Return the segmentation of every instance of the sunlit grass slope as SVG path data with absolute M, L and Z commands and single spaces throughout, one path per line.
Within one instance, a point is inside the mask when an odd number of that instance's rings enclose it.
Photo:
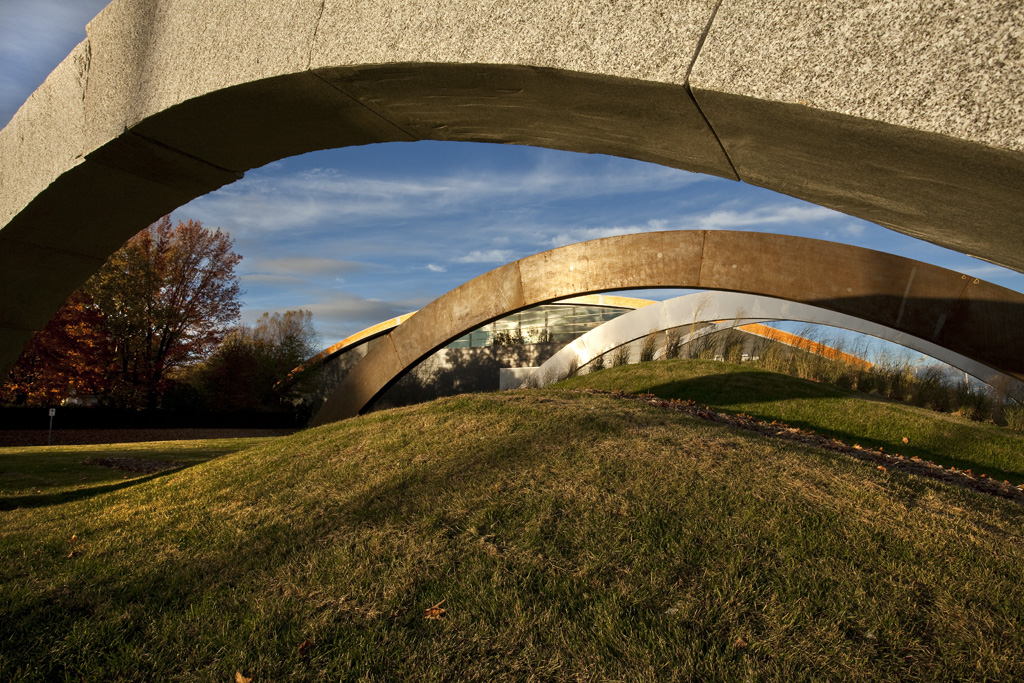
M 570 379 L 560 385 L 566 387 L 587 387 L 653 394 L 662 398 L 690 399 L 725 412 L 744 413 L 766 420 L 776 420 L 839 438 L 848 443 L 883 448 L 888 452 L 921 458 L 1019 484 L 1024 483 L 1024 434 L 989 423 L 976 422 L 960 416 L 937 412 L 760 369 L 754 364 L 739 365 L 699 360 L 673 360 L 612 368 Z
M 0 511 L 0 681 L 103 680 L 228 681 L 238 672 L 256 682 L 287 680 L 1018 680 L 1024 677 L 1024 510 L 1016 504 L 928 480 L 878 470 L 859 461 L 710 424 L 634 402 L 555 389 L 460 397 L 371 415 L 294 435 L 130 486 L 64 503 Z
M 172 469 L 196 464 L 261 443 L 273 437 L 243 437 L 233 438 L 71 446 L 37 446 L 0 448 L 0 510 L 21 507 L 49 505 L 68 501 L 136 484 L 138 478 L 159 476 L 162 468 Z M 99 465 L 104 461 L 115 465 L 114 460 L 137 465 L 126 470 Z

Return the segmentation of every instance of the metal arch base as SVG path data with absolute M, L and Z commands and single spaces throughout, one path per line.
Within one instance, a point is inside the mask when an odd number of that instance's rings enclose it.
M 531 387 L 543 387 L 565 378 L 573 367 L 581 368 L 599 356 L 643 337 L 653 331 L 662 331 L 690 324 L 733 320 L 745 322 L 794 321 L 832 326 L 865 334 L 899 344 L 942 361 L 990 385 L 1006 388 L 1024 388 L 1024 383 L 1004 373 L 926 340 L 892 328 L 848 315 L 805 304 L 764 296 L 718 291 L 686 295 L 633 311 L 603 324 L 578 338 L 553 356 L 534 372 L 527 381 Z

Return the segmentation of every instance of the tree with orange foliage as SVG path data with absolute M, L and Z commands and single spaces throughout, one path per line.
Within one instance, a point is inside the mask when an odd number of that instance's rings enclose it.
M 85 286 L 103 313 L 106 330 L 115 346 L 115 382 L 108 396 L 109 402 L 125 407 L 156 407 L 167 384 L 167 373 L 172 368 L 202 359 L 213 350 L 239 315 L 241 289 L 234 269 L 243 257 L 233 251 L 233 242 L 226 232 L 206 228 L 196 221 L 179 222 L 176 226 L 166 216 L 130 240 L 103 265 Z
M 104 393 L 110 386 L 114 349 L 103 324 L 103 316 L 89 295 L 78 289 L 68 300 L 43 330 L 34 334 L 28 345 L 0 388 L 0 403 L 30 406 L 56 406 L 71 395 L 85 396 Z

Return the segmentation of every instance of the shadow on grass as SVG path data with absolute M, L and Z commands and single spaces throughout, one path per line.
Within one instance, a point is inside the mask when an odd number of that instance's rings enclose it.
M 0 497 L 0 511 L 8 511 L 18 509 L 40 508 L 87 499 L 94 496 L 123 489 L 161 477 L 185 469 L 185 467 L 177 467 L 119 482 L 90 487 L 85 487 L 72 490 L 46 494 L 21 496 Z
M 809 398 L 832 398 L 850 395 L 849 393 L 834 387 L 764 371 L 749 371 L 733 373 L 723 373 L 673 381 L 649 387 L 643 390 L 662 398 L 692 399 L 698 402 L 725 405 L 736 403 L 770 402 Z
M 796 399 L 821 399 L 853 397 L 862 400 L 872 400 L 888 403 L 892 401 L 856 392 L 845 391 L 831 386 L 767 372 L 726 373 L 668 382 L 641 389 L 660 398 L 689 400 L 711 405 L 728 412 L 731 406 L 778 402 Z M 789 426 L 810 430 L 836 438 L 849 445 L 860 444 L 866 447 L 881 447 L 887 452 L 932 461 L 944 466 L 966 470 L 971 469 L 976 474 L 984 473 L 996 480 L 1007 480 L 1014 484 L 1024 483 L 1024 474 L 1005 470 L 971 460 L 954 457 L 942 452 L 903 443 L 897 439 L 839 429 L 817 421 L 790 418 L 785 420 Z M 753 417 L 771 422 L 776 416 L 745 408 Z

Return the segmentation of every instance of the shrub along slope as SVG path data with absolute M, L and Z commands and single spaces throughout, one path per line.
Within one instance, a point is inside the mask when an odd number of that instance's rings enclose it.
M 0 511 L 0 680 L 231 680 L 236 673 L 259 680 L 521 680 L 785 679 L 1018 680 L 1024 677 L 1023 507 L 934 481 L 879 470 L 848 458 L 621 400 L 557 389 L 459 397 L 375 414 L 287 437 L 130 486 L 70 502 Z M 622 382 L 644 367 L 618 369 Z

